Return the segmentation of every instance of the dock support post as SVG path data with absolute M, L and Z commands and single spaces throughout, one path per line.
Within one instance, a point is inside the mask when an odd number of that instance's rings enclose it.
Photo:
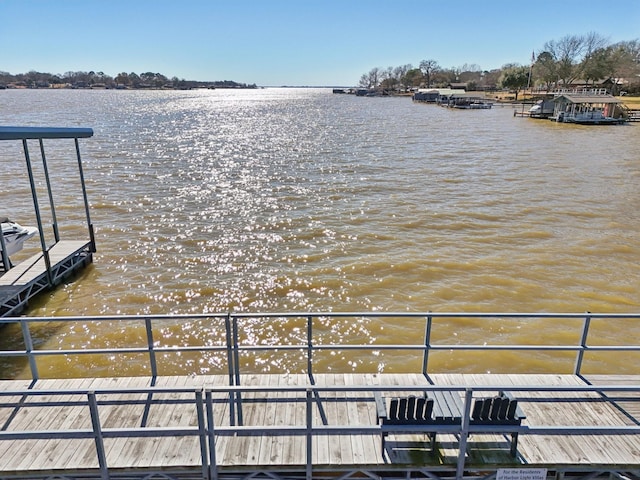
M 7 272 L 11 267 L 11 263 L 9 257 L 7 253 L 7 249 L 3 234 L 1 232 L 1 226 L 0 228 L 0 249 L 2 250 L 1 255 L 2 259 L 2 263 L 4 272 Z
M 313 326 L 312 328 L 313 317 L 308 315 L 307 320 L 307 374 L 311 380 L 313 377 L 313 342 L 312 340 L 313 336 Z
M 209 454 L 207 446 L 208 441 L 207 434 L 207 427 L 206 418 L 204 412 L 203 393 L 203 389 L 196 389 L 195 394 L 196 406 L 198 423 L 199 437 L 201 455 L 202 469 L 202 476 L 203 480 L 207 480 L 209 475 L 209 469 L 208 462 Z
M 590 323 L 591 319 L 590 312 L 587 312 L 587 316 L 585 318 L 581 336 L 580 347 L 577 354 L 574 369 L 574 375 L 578 376 L 581 375 L 581 369 L 585 351 L 588 347 L 587 346 L 587 340 L 589 332 Z
M 312 480 L 312 467 L 313 459 L 312 455 L 313 447 L 313 416 L 312 412 L 313 402 L 313 390 L 309 388 L 306 391 L 306 480 Z
M 237 318 L 233 316 L 232 321 L 233 342 L 234 370 L 234 385 L 240 386 L 241 382 L 240 377 L 240 368 L 238 338 L 238 329 Z M 236 391 L 235 397 L 237 404 L 236 408 L 237 410 L 238 425 L 243 426 L 242 401 L 242 396 L 240 391 Z
M 464 410 L 464 414 L 462 420 L 462 426 L 459 443 L 459 451 L 457 464 L 456 479 L 462 479 L 464 475 L 465 458 L 467 443 L 469 432 L 470 417 L 472 398 L 473 393 L 472 389 L 466 389 L 465 393 Z
M 89 205 L 86 188 L 82 164 L 81 158 L 78 137 L 74 138 L 74 139 L 80 179 L 82 190 L 85 209 L 86 218 L 88 227 L 91 244 L 91 250 L 94 254 L 96 251 L 96 245 L 93 225 L 90 216 Z
M 20 321 L 22 331 L 23 339 L 29 362 L 32 378 L 33 381 L 38 380 L 39 376 L 37 364 L 32 352 L 33 352 L 33 343 L 32 338 L 30 334 L 29 323 L 24 320 Z
M 23 138 L 22 142 L 31 190 L 32 196 L 39 232 L 41 244 L 47 275 L 47 282 L 49 287 L 53 287 L 53 281 L 50 260 L 45 240 L 40 209 L 36 191 L 36 188 L 33 171 L 28 148 L 27 140 Z
M 39 143 L 45 178 L 49 200 L 51 212 L 53 226 L 54 238 L 56 243 L 60 240 L 55 205 L 53 197 L 49 173 L 46 158 L 43 140 L 39 138 Z
M 212 392 L 208 389 L 205 394 L 206 403 L 207 431 L 209 450 L 209 456 L 208 475 L 210 480 L 218 480 L 218 469 L 216 456 L 215 439 L 215 428 L 213 408 Z
M 427 377 L 428 373 L 428 364 L 430 345 L 430 341 L 432 325 L 432 315 L 428 315 L 426 320 L 424 346 L 425 344 L 425 349 L 423 353 L 423 366 L 422 368 L 424 377 Z
M 226 349 L 227 351 L 228 375 L 228 380 L 229 386 L 234 386 L 234 374 L 233 376 L 234 368 L 234 358 L 232 353 L 231 332 L 231 315 L 229 312 L 225 318 Z M 236 425 L 235 414 L 235 392 L 230 389 L 229 394 L 229 403 L 230 425 L 232 426 Z
M 94 436 L 101 478 L 103 480 L 109 480 L 109 475 L 103 438 L 96 397 L 94 390 L 87 393 L 88 397 L 90 413 Z
M 152 323 L 150 318 L 146 316 L 145 323 L 149 356 L 150 365 L 152 376 L 151 386 L 155 386 L 157 377 L 158 376 L 156 356 L 155 355 L 153 334 Z

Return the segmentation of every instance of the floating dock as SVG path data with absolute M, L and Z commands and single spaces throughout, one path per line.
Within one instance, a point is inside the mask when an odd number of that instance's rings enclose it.
M 75 272 L 92 262 L 92 255 L 96 251 L 93 227 L 90 216 L 78 139 L 92 136 L 94 130 L 87 128 L 0 127 L 0 141 L 22 141 L 26 171 L 30 181 L 31 191 L 40 240 L 41 252 L 15 265 L 5 253 L 6 249 L 2 247 L 2 255 L 0 283 L 0 317 L 14 316 L 22 312 L 32 298 L 56 286 Z M 85 239 L 65 240 L 61 238 L 44 145 L 44 140 L 51 141 L 56 139 L 72 139 L 75 144 L 75 150 L 87 224 L 87 235 Z M 51 234 L 47 235 L 49 226 L 45 225 L 36 188 L 36 182 L 28 142 L 37 142 L 43 168 L 44 182 L 47 188 L 51 225 Z
M 637 345 L 603 344 L 591 323 L 610 325 L 640 321 L 640 315 L 508 314 L 317 314 L 211 315 L 118 317 L 20 318 L 26 349 L 0 352 L 0 357 L 23 355 L 31 369 L 31 379 L 0 381 L 0 478 L 59 479 L 234 480 L 245 479 L 432 479 L 511 478 L 525 480 L 576 478 L 637 479 L 640 474 L 640 375 L 635 372 L 592 374 L 583 370 L 591 355 L 634 357 L 640 350 Z M 416 426 L 389 433 L 383 447 L 375 396 L 400 397 L 438 392 L 456 397 L 463 406 L 461 416 L 440 427 L 433 450 L 423 427 Z M 575 353 L 573 371 L 541 373 L 501 373 L 431 372 L 429 357 L 444 351 L 488 355 L 497 350 L 510 352 L 514 357 L 525 351 L 545 355 L 551 352 Z M 490 323 L 499 319 L 544 333 L 544 326 L 559 321 L 574 322 L 577 345 L 559 345 L 555 339 L 535 338 L 539 344 L 446 345 L 435 340 L 442 337 L 438 328 L 455 319 Z M 131 344 L 106 349 L 38 350 L 32 348 L 30 329 L 45 321 L 81 322 L 89 330 L 93 322 L 112 322 L 116 328 L 144 328 L 147 345 Z M 147 376 L 106 378 L 39 379 L 38 361 L 54 355 L 72 356 L 108 354 L 115 362 L 129 362 L 132 353 L 148 357 Z M 323 333 L 314 334 L 315 328 L 370 317 L 389 317 L 385 320 L 417 327 L 412 340 L 424 335 L 424 344 L 325 344 Z M 355 349 L 365 365 L 375 365 L 386 351 L 412 351 L 421 368 L 403 373 L 358 373 L 348 369 L 319 372 L 314 359 L 326 353 Z M 499 426 L 476 425 L 472 420 L 472 399 L 485 398 L 508 389 L 526 416 L 522 424 L 505 430 Z M 284 318 L 288 325 L 299 323 L 309 336 L 298 344 L 257 345 L 238 340 L 244 321 L 278 322 Z M 225 358 L 228 364 L 212 374 L 157 375 L 172 353 Z M 220 333 L 200 347 L 165 344 L 161 332 L 171 320 L 183 324 L 194 321 Z M 304 370 L 261 374 L 250 359 L 257 354 L 282 357 L 294 351 Z M 510 453 L 510 433 L 519 433 L 516 455 Z

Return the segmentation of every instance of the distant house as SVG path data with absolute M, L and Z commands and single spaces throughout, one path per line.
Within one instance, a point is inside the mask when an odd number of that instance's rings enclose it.
M 412 99 L 415 101 L 430 103 L 437 103 L 440 93 L 438 89 L 420 89 L 414 93 Z
M 611 94 L 615 95 L 619 95 L 621 91 L 626 89 L 630 82 L 623 78 L 612 78 L 610 77 L 600 83 L 602 87 L 607 89 Z
M 414 101 L 430 103 L 441 103 L 443 98 L 447 98 L 452 95 L 457 94 L 463 94 L 466 92 L 462 89 L 442 88 L 433 88 L 431 89 L 418 89 L 418 91 L 414 93 L 413 97 L 412 97 Z
M 449 86 L 451 89 L 458 90 L 462 90 L 466 91 L 468 86 L 468 84 L 467 82 L 463 82 L 461 83 L 453 83 L 449 84 Z

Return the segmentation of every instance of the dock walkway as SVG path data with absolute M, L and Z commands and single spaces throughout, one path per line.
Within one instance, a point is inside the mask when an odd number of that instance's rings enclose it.
M 19 314 L 33 297 L 59 284 L 67 277 L 92 262 L 93 248 L 91 241 L 68 241 L 62 240 L 51 247 L 48 251 L 50 265 L 47 269 L 44 253 L 39 253 L 21 262 L 6 272 L 0 274 L 0 317 L 6 317 Z
M 460 435 L 439 435 L 435 452 L 430 452 L 428 439 L 422 434 L 389 435 L 383 457 L 372 389 L 396 396 L 401 386 L 408 392 L 433 386 L 461 386 L 491 390 L 508 386 L 527 415 L 525 429 L 520 435 L 517 458 L 509 456 L 509 441 L 503 435 L 471 434 L 467 443 L 464 462 L 465 472 L 490 472 L 502 468 L 552 469 L 559 472 L 594 471 L 640 473 L 640 398 L 637 391 L 628 397 L 629 392 L 584 390 L 586 386 L 638 386 L 640 378 L 631 375 L 626 377 L 557 375 L 489 375 L 433 374 L 429 380 L 421 375 L 337 374 L 314 375 L 315 385 L 310 385 L 308 376 L 302 375 L 251 375 L 246 378 L 241 400 L 243 425 L 233 425 L 228 392 L 224 392 L 225 376 L 158 377 L 153 387 L 151 377 L 57 380 L 38 380 L 27 393 L 28 381 L 5 381 L 0 383 L 0 478 L 41 478 L 64 474 L 66 478 L 86 478 L 81 475 L 99 475 L 101 470 L 88 394 L 95 395 L 106 465 L 111 476 L 136 471 L 143 477 L 157 471 L 172 472 L 168 478 L 209 478 L 212 467 L 217 477 L 230 478 L 257 472 L 276 477 L 304 476 L 307 464 L 307 433 L 311 442 L 311 471 L 341 476 L 354 470 L 379 475 L 385 471 L 427 472 L 445 477 L 455 476 L 459 455 Z M 211 390 L 212 431 L 205 440 L 198 435 L 205 428 L 199 416 L 195 392 Z M 553 434 L 552 426 L 575 429 L 599 427 L 620 428 L 620 433 Z M 312 433 L 307 432 L 306 389 L 312 389 Z M 206 466 L 203 474 L 202 448 L 212 452 L 216 464 Z M 527 434 L 527 430 L 550 428 L 550 434 Z M 627 427 L 635 427 L 633 435 L 622 431 Z M 17 433 L 35 438 L 10 438 Z
M 256 321 L 255 314 L 122 317 L 18 318 L 24 338 L 25 349 L 0 351 L 0 358 L 24 356 L 32 373 L 31 378 L 0 380 L 0 479 L 177 479 L 237 480 L 247 478 L 294 479 L 401 478 L 475 478 L 517 471 L 529 478 L 640 478 L 640 374 L 633 359 L 640 351 L 639 345 L 610 345 L 589 341 L 592 321 L 611 327 L 639 320 L 640 315 L 613 315 L 537 314 L 535 319 L 525 314 L 261 314 L 264 324 L 286 318 L 289 326 L 298 321 L 307 328 L 308 342 L 262 346 L 238 340 L 243 321 Z M 382 451 L 382 429 L 377 420 L 375 392 L 385 397 L 422 395 L 428 391 L 458 395 L 464 412 L 455 422 L 439 429 L 434 452 L 428 436 L 417 428 L 388 434 Z M 457 355 L 497 349 L 515 351 L 576 352 L 574 373 L 479 373 L 431 372 L 429 356 L 440 351 L 455 351 Z M 449 345 L 431 340 L 441 324 L 461 318 L 490 322 L 500 317 L 504 325 L 543 331 L 546 322 L 579 321 L 579 344 Z M 137 323 L 147 328 L 146 347 L 129 345 L 99 349 L 34 349 L 29 330 L 44 321 L 79 321 L 89 330 L 92 322 L 125 322 L 128 328 Z M 322 344 L 313 334 L 319 322 L 350 322 L 355 317 L 386 317 L 385 322 L 411 322 L 419 331 L 420 315 L 424 320 L 424 344 Z M 52 356 L 101 355 L 115 358 L 148 355 L 151 375 L 102 378 L 40 378 L 38 364 Z M 315 356 L 351 347 L 358 350 L 360 359 L 370 353 L 373 366 L 387 350 L 416 350 L 424 368 L 403 373 L 363 373 L 351 371 L 319 371 Z M 517 429 L 519 437 L 516 456 L 510 455 L 510 437 L 504 429 L 469 424 L 473 399 L 496 395 L 500 391 L 510 391 L 527 417 Z M 153 339 L 170 319 L 182 323 L 196 319 L 218 329 L 219 344 L 203 346 L 166 345 Z M 168 352 L 208 355 L 214 353 L 228 359 L 228 369 L 211 374 L 157 375 Z M 307 360 L 307 367 L 294 373 L 263 373 L 247 355 L 279 355 L 292 350 Z M 590 355 L 624 355 L 632 372 L 588 373 L 582 365 Z

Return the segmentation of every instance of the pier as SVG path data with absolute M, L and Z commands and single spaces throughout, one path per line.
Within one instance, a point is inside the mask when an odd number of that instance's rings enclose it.
M 640 474 L 640 404 L 639 345 L 606 343 L 596 333 L 604 326 L 612 329 L 640 321 L 640 314 L 477 314 L 308 313 L 283 314 L 38 318 L 11 319 L 20 323 L 24 349 L 0 351 L 0 360 L 21 360 L 29 373 L 23 378 L 0 381 L 0 478 L 59 479 L 195 479 L 430 478 L 544 478 L 638 478 Z M 543 332 L 546 324 L 561 321 L 570 323 L 576 344 L 561 344 L 542 335 L 520 344 L 451 344 L 438 339 L 438 327 L 446 322 L 472 319 L 487 325 L 496 320 Z M 375 394 L 386 398 L 429 395 L 454 397 L 462 412 L 448 423 L 432 427 L 402 426 L 388 433 L 383 447 Z M 122 346 L 105 348 L 35 349 L 30 332 L 40 323 L 51 322 L 79 322 L 90 330 L 92 322 L 112 322 L 115 328 L 140 328 L 143 333 Z M 40 378 L 41 364 L 54 357 L 72 357 L 106 355 L 117 365 L 145 357 L 144 375 L 94 378 Z M 413 325 L 414 335 L 403 345 L 364 342 L 322 343 L 324 326 L 374 317 L 383 318 L 391 324 Z M 472 402 L 509 390 L 526 416 L 521 425 L 508 427 L 480 425 L 473 423 Z M 474 371 L 472 362 L 462 371 L 434 371 L 434 359 L 441 354 L 461 357 L 498 352 L 510 352 L 515 362 L 494 373 Z M 253 319 L 272 327 L 282 321 L 302 332 L 298 343 L 256 344 L 243 337 L 243 322 Z M 160 331 L 170 322 L 197 322 L 219 333 L 204 345 L 167 344 Z M 214 356 L 224 362 L 212 372 L 161 373 L 171 369 L 173 355 L 193 355 L 194 364 Z M 547 372 L 519 371 L 517 357 L 523 354 L 558 356 L 557 369 Z M 398 351 L 415 360 L 405 371 L 393 373 L 376 368 L 381 357 Z M 324 357 L 347 351 L 357 352 L 363 367 L 322 368 Z M 291 358 L 282 371 L 265 371 L 263 358 Z M 606 369 L 606 358 L 618 355 L 630 359 L 626 370 Z M 510 434 L 519 434 L 515 455 L 510 454 Z M 433 451 L 425 430 L 438 430 Z
M 0 141 L 18 141 L 22 143 L 26 173 L 29 179 L 36 220 L 38 227 L 41 251 L 27 259 L 14 265 L 7 254 L 3 237 L 0 250 L 2 250 L 0 281 L 0 317 L 8 317 L 21 313 L 32 298 L 60 284 L 63 280 L 90 263 L 96 250 L 93 228 L 91 221 L 78 139 L 91 137 L 94 130 L 87 128 L 10 127 L 0 127 Z M 72 139 L 75 147 L 73 151 L 76 157 L 87 225 L 87 233 L 85 238 L 61 239 L 61 231 L 57 216 L 44 142 L 59 139 Z M 43 210 L 37 192 L 37 181 L 28 142 L 37 142 L 39 154 L 42 164 L 42 181 L 46 186 L 48 197 L 47 209 L 49 224 L 45 225 Z

